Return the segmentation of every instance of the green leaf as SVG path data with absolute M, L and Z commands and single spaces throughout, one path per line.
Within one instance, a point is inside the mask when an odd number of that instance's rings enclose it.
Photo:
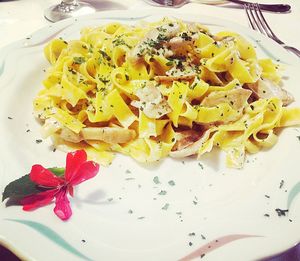
M 65 172 L 65 168 L 62 168 L 55 167 L 51 168 L 48 168 L 49 172 L 50 171 L 57 176 L 60 177 L 64 176 Z
M 21 199 L 29 195 L 38 193 L 46 190 L 50 188 L 42 188 L 38 186 L 30 180 L 29 175 L 28 173 L 27 175 L 23 176 L 20 178 L 9 183 L 5 188 L 2 197 L 2 201 L 3 201 L 8 198 L 12 198 L 14 201 L 18 201 L 18 199 Z
M 22 176 L 22 177 L 11 182 L 5 187 L 2 197 L 2 201 L 3 201 L 8 198 L 11 200 L 10 204 L 14 205 L 18 204 L 19 200 L 25 197 L 26 196 L 39 193 L 53 188 L 47 188 L 39 186 L 35 183 L 31 181 L 31 180 L 28 173 L 27 175 Z M 59 168 L 56 167 L 52 168 L 48 168 L 48 170 L 52 172 L 55 175 L 59 177 L 63 177 L 65 172 L 65 168 Z

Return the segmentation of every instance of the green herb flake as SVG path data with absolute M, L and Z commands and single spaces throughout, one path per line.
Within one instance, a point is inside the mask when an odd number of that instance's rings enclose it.
M 131 174 L 132 172 L 128 169 L 124 172 L 127 174 Z
M 196 235 L 193 231 L 192 233 L 187 234 L 190 236 L 195 236 Z
M 175 182 L 172 180 L 171 180 L 167 183 L 171 186 L 175 186 Z
M 102 56 L 102 57 L 108 61 L 112 60 L 111 59 L 111 58 L 105 51 L 99 50 L 99 52 Z
M 198 165 L 198 167 L 199 165 L 201 169 L 204 169 L 203 165 L 199 162 Z
M 85 62 L 85 58 L 83 57 L 73 57 L 73 62 L 76 64 L 81 64 Z
M 162 190 L 157 194 L 160 195 L 166 195 L 167 193 L 167 191 L 163 190 Z
M 156 176 L 153 178 L 153 182 L 156 184 L 160 184 L 160 182 L 158 176 Z
M 128 212 L 129 214 L 133 214 L 133 210 L 129 209 Z
M 169 203 L 166 203 L 162 208 L 162 210 L 168 210 L 169 206 L 170 206 Z

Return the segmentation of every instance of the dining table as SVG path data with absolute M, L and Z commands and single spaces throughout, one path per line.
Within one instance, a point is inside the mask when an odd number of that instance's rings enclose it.
M 44 18 L 44 12 L 48 7 L 59 3 L 59 0 L 0 0 L 0 49 L 16 41 L 29 37 L 36 31 L 53 23 Z M 95 7 L 98 12 L 114 10 L 137 12 L 146 12 L 149 10 L 171 10 L 175 9 L 179 12 L 185 13 L 200 17 L 205 16 L 217 17 L 245 27 L 250 27 L 245 11 L 242 5 L 227 2 L 221 5 L 213 5 L 205 4 L 195 1 L 187 3 L 178 8 L 169 6 L 165 7 L 154 3 L 152 5 L 150 0 L 145 1 L 141 0 L 83 0 Z M 280 38 L 283 42 L 300 50 L 300 36 L 299 32 L 300 20 L 300 0 L 288 0 L 284 1 L 276 0 L 259 0 L 260 3 L 282 3 L 291 5 L 291 11 L 287 13 L 278 13 L 264 12 L 264 15 L 272 29 Z M 292 247 L 283 252 L 274 253 L 274 255 L 266 257 L 261 260 L 270 261 L 300 261 L 300 244 Z M 4 245 L 0 247 L 0 260 L 4 261 L 19 260 L 18 253 L 13 254 L 13 249 L 7 249 Z M 295 55 L 295 59 L 298 59 Z

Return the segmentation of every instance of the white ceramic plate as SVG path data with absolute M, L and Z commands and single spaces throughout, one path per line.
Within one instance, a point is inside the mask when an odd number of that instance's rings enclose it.
M 20 257 L 37 260 L 77 260 L 81 259 L 104 260 L 179 260 L 189 255 L 208 260 L 251 260 L 277 253 L 292 246 L 300 240 L 300 212 L 297 195 L 300 181 L 298 162 L 300 153 L 299 128 L 286 128 L 281 132 L 279 141 L 274 148 L 248 157 L 243 170 L 234 170 L 224 167 L 221 154 L 215 152 L 204 158 L 200 163 L 194 159 L 179 161 L 167 159 L 156 165 L 145 167 L 127 157 L 118 155 L 109 168 L 101 168 L 99 175 L 77 188 L 75 197 L 71 202 L 74 216 L 67 222 L 62 222 L 52 213 L 53 205 L 48 206 L 29 213 L 22 211 L 21 207 L 5 207 L 4 202 L 0 206 L 0 241 Z M 57 166 L 64 166 L 65 153 L 57 151 L 52 152 L 50 139 L 37 144 L 35 140 L 40 139 L 39 126 L 32 114 L 32 99 L 41 88 L 41 82 L 44 76 L 43 70 L 48 67 L 42 51 L 45 43 L 54 37 L 62 37 L 67 40 L 77 38 L 82 27 L 89 25 L 97 25 L 117 20 L 123 23 L 135 23 L 140 20 L 157 20 L 163 16 L 170 15 L 189 21 L 198 21 L 210 27 L 212 31 L 228 29 L 239 32 L 256 45 L 260 57 L 268 57 L 281 60 L 286 66 L 284 85 L 295 97 L 296 101 L 292 106 L 300 106 L 299 76 L 299 66 L 296 59 L 274 42 L 246 28 L 212 17 L 200 17 L 168 11 L 148 15 L 143 12 L 105 12 L 73 20 L 66 20 L 47 27 L 35 33 L 29 38 L 13 44 L 0 51 L 0 146 L 1 150 L 0 165 L 0 191 L 11 181 L 29 172 L 32 165 L 38 163 L 46 167 Z M 285 209 L 289 208 L 288 216 L 278 217 L 275 208 Z M 157 175 L 161 184 L 155 184 L 152 179 Z M 158 195 L 162 190 L 167 191 L 166 195 Z M 171 180 L 175 182 L 174 186 L 168 185 Z M 169 203 L 167 210 L 162 208 Z

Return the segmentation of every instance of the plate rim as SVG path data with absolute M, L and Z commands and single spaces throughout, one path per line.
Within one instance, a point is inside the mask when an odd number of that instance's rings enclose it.
M 99 18 L 102 20 L 107 20 L 107 16 L 111 15 L 116 16 L 111 20 L 116 20 L 117 16 L 121 14 L 127 16 L 134 17 L 137 21 L 143 18 L 154 16 L 170 15 L 170 10 L 159 10 L 150 8 L 152 9 L 147 10 L 148 14 L 141 16 L 133 16 L 134 13 L 139 13 L 137 9 L 124 11 L 125 10 L 118 10 L 98 12 L 92 15 L 87 15 L 76 18 L 69 18 L 65 20 L 61 21 L 57 23 L 42 27 L 41 29 L 37 30 L 31 34 L 33 37 L 40 34 L 46 33 L 48 28 L 54 28 L 56 29 L 69 25 L 73 26 L 73 23 L 79 21 L 86 21 L 93 20 Z M 220 21 L 229 26 L 233 26 L 232 29 L 245 32 L 245 31 L 250 35 L 256 38 L 262 39 L 264 41 L 271 42 L 271 40 L 255 31 L 252 31 L 248 28 L 244 26 L 239 24 L 235 24 L 231 21 L 224 19 L 211 16 L 206 16 L 204 15 L 196 19 L 200 22 L 202 18 L 207 19 L 214 19 Z M 3 60 L 3 54 L 15 48 L 20 48 L 29 39 L 21 39 L 5 46 L 0 49 L 0 66 L 1 64 L 1 57 Z M 25 254 L 21 252 L 6 239 L 0 235 L 0 245 L 8 245 L 7 248 L 21 258 L 31 258 Z M 189 15 L 192 19 L 196 17 L 196 14 L 187 12 L 179 12 L 179 10 L 173 10 L 172 8 L 171 16 L 185 16 Z M 276 43 L 272 41 L 272 44 L 282 48 L 284 55 L 288 57 L 287 60 L 293 56 Z M 291 66 L 299 66 L 300 62 L 296 59 L 292 59 Z M 120 17 L 121 22 L 125 18 Z M 0 67 L 0 78 L 1 76 L 1 65 Z M 28 46 L 31 48 L 36 46 Z M 145 13 L 144 9 L 141 10 Z M 281 251 L 277 253 L 281 253 Z M 271 255 L 275 255 L 275 253 Z

